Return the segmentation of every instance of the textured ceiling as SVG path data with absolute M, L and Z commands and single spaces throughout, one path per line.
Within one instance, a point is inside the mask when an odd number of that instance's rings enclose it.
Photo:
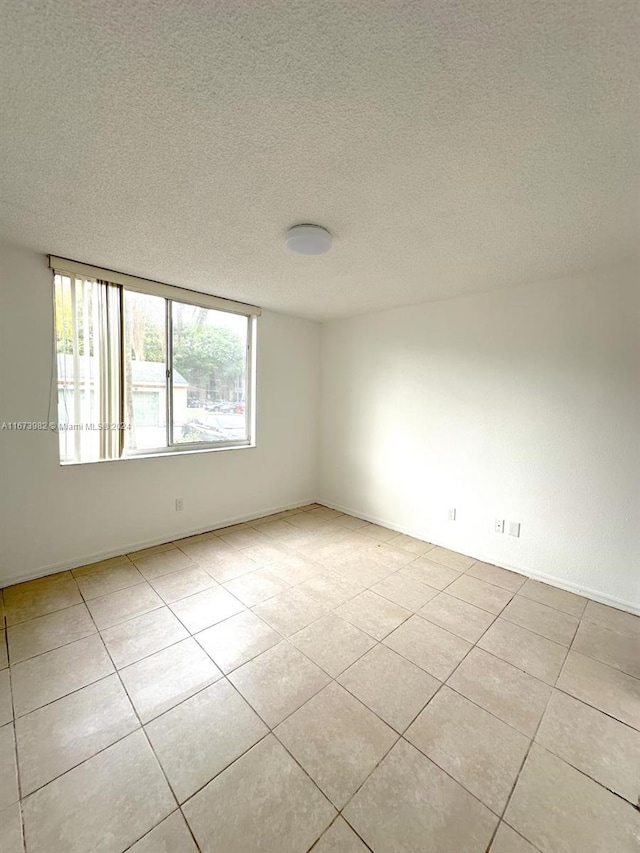
M 638 0 L 420 0 L 411 3 L 376 0 L 223 0 L 1 0 L 0 67 L 0 236 L 39 250 L 308 317 L 322 319 L 513 285 L 617 262 L 633 254 L 637 238 Z M 300 221 L 324 224 L 335 234 L 334 250 L 321 257 L 293 257 L 283 248 L 285 227 Z

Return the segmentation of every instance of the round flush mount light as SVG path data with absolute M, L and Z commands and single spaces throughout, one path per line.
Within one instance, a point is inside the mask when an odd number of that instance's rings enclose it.
M 287 249 L 298 254 L 309 255 L 318 255 L 326 252 L 331 248 L 332 242 L 332 236 L 329 231 L 321 226 L 312 224 L 299 224 L 288 229 L 286 235 L 286 243 Z

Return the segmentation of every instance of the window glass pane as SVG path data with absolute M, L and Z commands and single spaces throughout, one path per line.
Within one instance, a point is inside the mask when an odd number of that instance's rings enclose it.
M 172 306 L 173 354 L 173 444 L 242 441 L 247 439 L 246 397 L 248 317 L 176 302 Z
M 125 423 L 131 425 L 125 432 L 126 449 L 131 450 L 159 449 L 167 446 L 166 311 L 166 299 L 125 289 L 124 294 L 124 369 Z

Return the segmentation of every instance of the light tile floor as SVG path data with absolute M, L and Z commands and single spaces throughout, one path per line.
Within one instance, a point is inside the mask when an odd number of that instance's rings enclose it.
M 3 589 L 0 654 L 0 843 L 2 853 L 252 853 L 363 853 L 414 853 L 638 853 L 640 845 L 640 618 L 316 504 Z

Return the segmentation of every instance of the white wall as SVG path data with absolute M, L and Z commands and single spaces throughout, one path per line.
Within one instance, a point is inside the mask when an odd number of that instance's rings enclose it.
M 627 607 L 640 606 L 639 489 L 640 476 L 639 333 L 638 273 L 627 269 L 427 304 L 326 324 L 322 334 L 322 413 L 319 499 L 442 545 Z M 521 539 L 493 533 L 497 517 L 521 522 Z M 455 506 L 459 520 L 448 522 L 447 510 Z
M 63 467 L 58 463 L 57 435 L 51 432 L 0 432 L 0 586 L 101 557 L 313 500 L 316 492 L 319 365 L 319 326 L 315 323 L 266 312 L 259 321 L 257 358 L 258 364 L 257 448 Z M 0 426 L 3 421 L 47 421 L 52 365 L 52 280 L 44 256 L 18 248 L 0 244 Z M 184 497 L 184 512 L 175 512 L 175 496 Z

